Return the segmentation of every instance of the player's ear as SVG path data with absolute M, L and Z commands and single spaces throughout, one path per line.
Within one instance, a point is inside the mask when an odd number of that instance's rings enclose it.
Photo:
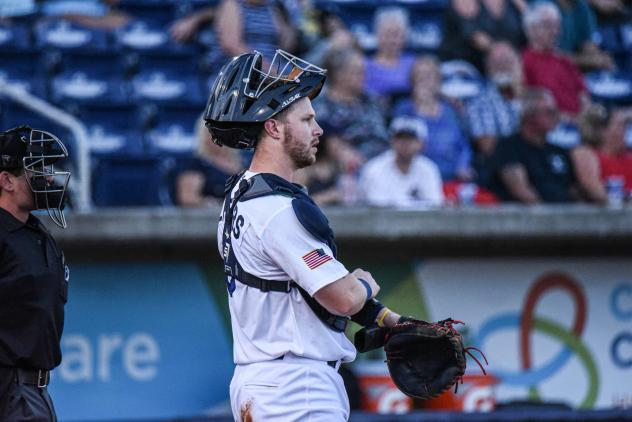
M 269 119 L 264 122 L 264 130 L 268 136 L 276 140 L 281 139 L 283 131 L 283 124 L 280 120 L 274 119 Z

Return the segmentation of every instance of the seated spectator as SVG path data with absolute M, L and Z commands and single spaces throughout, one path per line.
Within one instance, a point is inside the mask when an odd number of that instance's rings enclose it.
M 319 119 L 323 124 L 345 129 L 341 137 L 362 159 L 371 158 L 385 150 L 388 144 L 387 133 L 381 107 L 376 98 L 364 91 L 365 60 L 361 52 L 355 49 L 333 50 L 326 58 L 325 65 L 328 71 L 328 81 L 323 93 L 314 102 L 314 107 Z
M 464 181 L 473 180 L 473 171 L 471 165 L 472 154 L 470 145 L 461 128 L 457 113 L 452 106 L 441 98 L 441 90 L 442 78 L 439 63 L 435 57 L 429 55 L 418 58 L 413 67 L 411 77 L 413 88 L 412 98 L 403 100 L 394 108 L 394 116 L 406 115 L 421 118 L 428 128 L 428 136 L 425 148 L 425 155 L 433 161 L 439 167 L 443 181 L 459 180 Z
M 502 201 L 515 201 L 527 204 L 535 204 L 543 202 L 569 202 L 575 199 L 574 189 L 575 179 L 569 155 L 566 150 L 547 142 L 546 134 L 558 124 L 559 112 L 551 93 L 543 89 L 532 89 L 526 91 L 522 98 L 522 113 L 519 133 L 499 142 L 495 152 L 491 158 L 489 172 L 491 176 L 490 188 Z
M 611 70 L 614 68 L 614 61 L 608 54 L 601 50 L 593 40 L 597 29 L 595 15 L 586 0 L 547 0 L 557 6 L 561 13 L 561 32 L 559 36 L 557 46 L 563 51 L 571 54 L 577 66 L 584 72 L 606 69 Z
M 481 170 L 485 165 L 485 161 L 494 153 L 499 137 L 508 137 L 517 131 L 519 123 L 519 103 L 518 99 L 522 92 L 522 66 L 519 55 L 507 42 L 500 42 L 493 46 L 486 57 L 487 81 L 483 91 L 466 105 L 466 115 L 470 136 L 474 143 L 476 150 L 475 165 L 478 171 L 479 180 L 484 179 Z
M 439 54 L 442 61 L 459 59 L 468 61 L 476 66 L 481 73 L 485 71 L 483 61 L 485 56 L 494 43 L 501 41 L 505 41 L 511 44 L 515 49 L 520 49 L 527 43 L 521 25 L 521 17 L 527 6 L 524 0 L 452 0 L 450 7 L 446 8 L 442 43 L 439 49 Z
M 277 48 L 292 52 L 295 46 L 297 38 L 297 33 L 274 1 L 270 0 L 222 0 L 217 8 L 215 18 L 217 35 L 221 48 L 227 56 L 235 56 L 256 50 L 260 52 L 266 60 L 271 61 Z
M 121 12 L 116 10 L 115 6 L 121 1 L 118 0 L 44 0 L 41 5 L 42 14 L 49 17 L 56 17 L 87 28 L 107 30 L 113 30 L 125 26 L 130 20 L 130 16 Z
M 528 9 L 524 16 L 524 24 L 529 41 L 529 46 L 523 53 L 523 69 L 525 85 L 546 88 L 553 94 L 557 104 L 563 115 L 563 119 L 575 120 L 576 116 L 590 103 L 583 77 L 578 67 L 568 58 L 556 49 L 556 45 L 560 30 L 560 13 L 555 5 L 539 2 Z
M 408 16 L 404 9 L 397 7 L 380 8 L 375 12 L 374 29 L 377 35 L 377 51 L 373 57 L 367 60 L 366 65 L 364 86 L 366 91 L 384 97 L 410 92 L 410 73 L 414 60 L 414 56 L 403 53 L 409 30 Z
M 612 198 L 616 201 L 632 196 L 632 153 L 627 147 L 625 141 L 625 134 L 627 126 L 632 122 L 632 108 L 623 108 L 615 109 L 609 112 L 603 106 L 596 104 L 587 111 L 581 120 L 580 127 L 582 138 L 582 144 L 574 149 L 571 153 L 581 193 L 587 201 L 605 204 L 609 199 L 608 184 L 617 183 L 622 184 L 620 191 L 621 198 Z M 619 193 L 611 192 L 615 197 Z
M 224 197 L 224 188 L 227 178 L 243 169 L 237 150 L 216 145 L 213 141 L 201 118 L 197 124 L 198 149 L 194 158 L 183 168 L 176 169 L 175 188 L 174 197 L 176 205 L 187 207 L 198 207 L 221 204 Z
M 424 207 L 441 205 L 444 199 L 443 194 L 441 177 L 438 167 L 429 159 L 422 155 L 424 143 L 428 136 L 428 129 L 421 120 L 414 118 L 401 116 L 394 119 L 390 127 L 390 149 L 367 162 L 362 169 L 359 184 L 361 196 L 367 204 L 375 206 L 408 207 Z

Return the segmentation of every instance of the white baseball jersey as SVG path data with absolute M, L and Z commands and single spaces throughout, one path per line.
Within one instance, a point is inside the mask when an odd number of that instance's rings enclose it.
M 394 152 L 389 150 L 367 162 L 364 167 L 360 177 L 359 183 L 363 198 L 367 204 L 378 206 L 413 207 L 436 206 L 441 205 L 444 199 L 441 176 L 437 165 L 426 157 L 418 155 L 413 159 L 408 172 L 404 174 L 396 165 Z
M 298 220 L 291 205 L 292 198 L 279 195 L 269 195 L 238 203 L 234 212 L 231 242 L 235 256 L 245 271 L 263 279 L 276 280 L 293 280 L 313 296 L 319 289 L 347 275 L 349 271 L 334 258 L 330 248 L 307 231 Z M 237 281 L 235 290 L 229 300 L 234 347 L 234 363 L 245 364 L 273 360 L 288 353 L 320 361 L 342 360 L 347 362 L 355 359 L 356 349 L 343 333 L 335 332 L 324 324 L 313 312 L 295 287 L 289 293 L 277 292 L 262 292 Z M 218 226 L 218 245 L 221 256 L 224 223 L 221 219 Z M 247 170 L 243 177 L 249 178 L 257 174 Z M 231 198 L 237 190 L 236 186 L 231 193 Z

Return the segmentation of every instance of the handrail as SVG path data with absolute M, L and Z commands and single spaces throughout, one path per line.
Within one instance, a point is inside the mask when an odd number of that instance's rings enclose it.
M 33 111 L 63 126 L 71 131 L 77 143 L 77 181 L 74 183 L 79 186 L 75 194 L 75 189 L 70 190 L 76 195 L 76 199 L 73 203 L 75 211 L 82 213 L 87 213 L 92 209 L 91 192 L 90 154 L 87 131 L 84 125 L 75 117 L 63 110 L 45 101 L 19 86 L 12 86 L 5 81 L 0 80 L 0 96 L 4 95 L 12 100 Z M 46 130 L 45 128 L 37 128 L 35 129 Z

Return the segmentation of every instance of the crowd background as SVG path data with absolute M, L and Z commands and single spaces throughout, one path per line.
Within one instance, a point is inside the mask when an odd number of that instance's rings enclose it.
M 632 188 L 632 6 L 631 0 L 424 0 L 416 1 L 190 0 L 18 1 L 0 0 L 0 80 L 20 86 L 77 116 L 86 125 L 90 142 L 93 199 L 95 206 L 145 206 L 168 205 L 199 207 L 220 202 L 225 178 L 248 165 L 250 154 L 213 145 L 200 117 L 217 71 L 229 57 L 253 50 L 261 51 L 269 63 L 278 47 L 328 69 L 328 83 L 314 105 L 324 133 L 320 140 L 317 164 L 303 172 L 300 180 L 321 205 L 366 205 L 411 208 L 497 203 L 584 202 L 621 205 L 630 199 Z M 0 101 L 0 120 L 3 129 L 24 123 L 56 133 L 73 149 L 72 136 L 63 128 L 6 99 Z

